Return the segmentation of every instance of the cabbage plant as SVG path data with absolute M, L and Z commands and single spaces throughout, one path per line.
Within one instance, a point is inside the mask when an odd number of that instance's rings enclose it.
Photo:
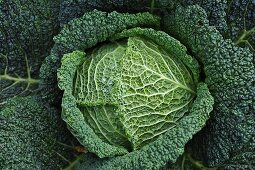
M 70 165 L 64 169 L 118 170 L 123 169 L 137 170 L 148 169 L 234 169 L 255 169 L 255 88 L 254 84 L 255 76 L 254 60 L 255 48 L 255 1 L 247 0 L 220 1 L 216 0 L 182 0 L 176 1 L 154 0 L 145 1 L 133 0 L 84 0 L 44 1 L 22 0 L 0 0 L 0 153 L 0 169 L 57 169 Z M 213 111 L 211 107 L 213 102 L 210 93 L 214 100 Z M 171 112 L 174 107 L 181 109 Z M 67 124 L 72 134 L 66 129 Z M 62 117 L 65 122 L 60 118 L 62 108 Z M 137 13 L 147 11 L 151 13 Z M 201 70 L 200 74 L 197 60 Z
M 59 86 L 64 92 L 62 100 L 62 117 L 67 123 L 71 131 L 77 138 L 90 152 L 94 152 L 100 157 L 110 157 L 118 155 L 128 155 L 137 151 L 141 154 L 141 150 L 158 144 L 162 140 L 162 136 L 173 135 L 166 140 L 178 141 L 177 145 L 181 144 L 179 151 L 177 146 L 172 145 L 175 149 L 177 153 L 172 159 L 176 159 L 183 151 L 185 143 L 189 140 L 192 135 L 202 128 L 209 117 L 209 113 L 212 109 L 213 100 L 206 85 L 199 82 L 199 65 L 195 58 L 187 54 L 186 48 L 177 40 L 165 33 L 151 28 L 147 28 L 133 27 L 135 28 L 125 29 L 110 36 L 104 41 L 84 50 L 76 50 L 70 53 L 64 54 L 61 67 L 58 71 Z M 159 19 L 148 13 L 132 14 L 120 14 L 115 12 L 110 14 L 115 15 L 122 19 L 123 15 L 130 15 L 129 18 L 133 16 L 135 19 L 144 18 L 151 18 L 151 23 Z M 84 18 L 89 18 L 90 13 L 87 13 Z M 193 118 L 193 123 L 186 121 L 191 121 Z M 97 12 L 103 15 L 103 12 Z

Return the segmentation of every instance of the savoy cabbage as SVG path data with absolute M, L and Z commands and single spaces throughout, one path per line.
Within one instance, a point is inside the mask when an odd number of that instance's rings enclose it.
M 43 1 L 23 0 L 0 0 L 0 139 L 0 169 L 60 169 L 66 166 L 70 169 L 185 169 L 254 169 L 255 165 L 255 104 L 255 76 L 254 60 L 255 50 L 255 14 L 254 10 L 255 4 L 254 0 L 175 0 L 171 1 L 163 0 L 140 1 L 136 0 L 98 0 L 94 1 L 86 0 Z
M 199 66 L 195 59 L 186 54 L 186 48 L 178 41 L 163 32 L 144 28 L 144 29 L 136 27 L 122 32 L 111 37 L 114 41 L 88 52 L 87 56 L 82 52 L 76 51 L 63 56 L 61 67 L 58 72 L 59 86 L 64 92 L 62 102 L 62 116 L 69 126 L 71 130 L 83 145 L 90 151 L 95 153 L 100 157 L 119 155 L 123 155 L 129 151 L 136 150 L 149 143 L 162 133 L 173 131 L 183 121 L 182 118 L 188 116 L 187 112 L 190 110 L 197 114 L 201 123 L 185 132 L 184 143 L 189 137 L 189 135 L 195 132 L 197 128 L 205 123 L 212 108 L 213 101 L 209 94 L 205 92 L 207 87 L 202 84 L 196 89 L 199 79 Z M 122 17 L 128 14 L 111 13 L 106 17 L 104 12 L 95 11 L 87 14 L 83 18 L 88 18 L 96 13 L 103 15 L 102 20 L 107 20 L 113 16 Z M 196 90 L 203 90 L 205 94 L 197 98 L 195 104 L 191 105 L 196 94 Z M 142 19 L 152 17 L 149 13 L 144 13 L 133 16 Z M 73 25 L 81 20 L 73 20 Z M 198 110 L 203 106 L 204 111 Z M 84 26 L 80 24 L 81 29 Z

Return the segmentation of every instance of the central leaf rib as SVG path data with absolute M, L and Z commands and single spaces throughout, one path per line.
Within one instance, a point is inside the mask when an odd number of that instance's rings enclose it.
M 194 94 L 195 94 L 195 91 L 184 85 L 177 81 L 177 79 L 173 80 L 169 78 L 164 75 L 152 70 L 153 69 L 151 69 L 144 65 L 142 65 L 136 64 L 138 65 L 145 68 L 147 70 L 158 76 L 163 79 L 164 79 L 176 85 L 180 88 L 184 89 Z

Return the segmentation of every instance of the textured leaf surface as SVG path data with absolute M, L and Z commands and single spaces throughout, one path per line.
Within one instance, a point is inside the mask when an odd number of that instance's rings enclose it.
M 240 147 L 236 150 L 235 150 L 233 155 L 231 155 L 230 159 L 223 164 L 219 166 L 219 169 L 228 170 L 236 170 L 234 169 L 247 170 L 254 169 L 255 167 L 255 137 L 253 136 L 248 142 Z
M 177 170 L 181 169 L 182 170 L 194 170 L 201 169 L 222 170 L 234 170 L 238 169 L 243 170 L 251 170 L 255 168 L 255 140 L 254 135 L 248 142 L 234 150 L 232 155 L 230 156 L 228 160 L 221 164 L 213 167 L 211 168 L 206 165 L 200 160 L 195 160 L 191 155 L 186 153 L 179 157 L 177 162 L 173 165 L 170 165 L 172 169 Z
M 121 76 L 120 63 L 125 54 L 127 44 L 124 42 L 117 43 L 110 43 L 99 48 L 93 50 L 89 53 L 81 67 L 77 69 L 77 76 L 75 85 L 75 89 L 74 95 L 77 96 L 78 103 L 81 105 L 90 106 L 103 105 L 107 103 L 112 104 L 116 103 L 116 99 L 114 99 L 114 93 L 120 89 L 116 89 L 118 83 L 121 81 L 120 76 Z
M 45 108 L 36 97 L 20 97 L 8 100 L 4 108 L 0 113 L 0 169 L 5 170 L 13 169 L 17 170 L 24 169 L 58 169 L 66 165 L 67 161 L 62 158 L 71 159 L 71 151 L 58 143 L 65 143 L 70 140 L 70 136 L 54 108 Z
M 35 89 L 34 83 L 30 88 L 26 89 L 29 82 L 27 81 L 15 81 L 8 77 L 23 78 L 28 78 L 30 76 L 36 79 L 39 75 L 39 69 L 43 60 L 47 55 L 53 43 L 52 39 L 58 28 L 58 1 L 44 1 L 22 0 L 2 0 L 0 3 L 0 94 L 1 92 L 0 104 L 9 98 L 21 94 L 26 95 L 30 93 L 30 89 Z M 5 70 L 9 76 L 4 76 Z M 30 75 L 28 75 L 28 68 L 30 71 Z M 28 62 L 28 66 L 27 67 L 26 58 Z
M 204 9 L 207 14 L 207 18 L 209 21 L 210 25 L 212 25 L 216 27 L 221 33 L 225 33 L 225 30 L 226 32 L 228 28 L 227 26 L 226 15 L 228 7 L 227 0 L 202 0 L 204 1 L 198 0 L 170 0 L 172 1 L 166 0 L 155 0 L 155 6 L 162 9 L 166 8 L 169 11 L 171 11 L 171 13 L 174 13 L 176 8 L 179 6 L 188 7 L 186 6 L 194 5 L 198 5 Z M 229 0 L 231 1 L 233 0 Z
M 226 19 L 228 27 L 224 37 L 232 39 L 235 42 L 240 46 L 245 46 L 249 47 L 254 50 L 253 51 L 255 54 L 255 5 L 255 1 L 253 0 L 228 0 L 228 7 L 226 11 Z
M 195 94 L 194 90 L 189 88 L 194 88 L 195 86 L 192 79 L 192 76 L 183 64 L 178 60 L 162 49 L 157 45 L 151 41 L 134 37 L 128 38 L 128 46 L 125 57 L 121 61 L 121 84 L 123 92 L 120 100 L 124 103 L 123 108 L 120 108 L 120 115 L 124 113 L 122 121 L 126 130 L 126 132 L 133 144 L 134 150 L 149 142 L 159 135 L 174 127 L 178 122 L 178 120 L 184 116 L 184 113 L 188 111 L 188 107 L 192 100 Z
M 178 5 L 185 7 L 192 5 L 198 5 L 202 7 L 206 11 L 207 17 L 209 24 L 215 26 L 217 30 L 221 33 L 223 37 L 233 40 L 236 44 L 243 47 L 245 46 L 251 48 L 254 53 L 255 45 L 255 14 L 254 10 L 255 6 L 255 0 L 202 0 L 204 1 L 198 0 L 175 0 L 171 1 L 165 0 L 155 0 L 155 6 L 162 9 L 165 8 L 173 14 L 175 10 Z
M 99 137 L 105 140 L 109 143 L 113 145 L 117 145 L 124 146 L 130 148 L 129 143 L 126 137 L 125 132 L 120 121 L 119 116 L 116 112 L 117 108 L 117 97 L 113 92 L 121 89 L 116 89 L 116 85 L 120 80 L 120 75 L 121 71 L 117 69 L 119 69 L 120 59 L 124 56 L 125 52 L 125 44 L 115 43 L 113 44 L 108 44 L 104 46 L 94 50 L 86 57 L 85 61 L 80 68 L 77 69 L 77 74 L 76 79 L 74 96 L 76 96 L 77 102 L 85 118 L 85 120 L 92 128 Z
M 107 12 L 117 11 L 118 12 L 127 12 L 131 13 L 136 12 L 141 12 L 147 10 L 150 5 L 150 1 L 130 0 L 74 0 L 64 0 L 60 2 L 60 11 L 59 18 L 61 27 L 65 24 L 69 22 L 71 20 L 75 18 L 81 17 L 84 13 L 91 11 L 95 9 Z
M 234 151 L 246 144 L 252 137 L 255 131 L 254 126 L 255 122 L 254 115 L 255 106 L 254 105 L 255 94 L 254 83 L 255 78 L 254 55 L 248 48 L 240 48 L 234 45 L 234 43 L 229 40 L 224 40 L 220 33 L 215 28 L 209 25 L 205 11 L 201 8 L 197 6 L 191 6 L 187 8 L 179 8 L 176 12 L 174 16 L 166 17 L 165 24 L 166 31 L 172 34 L 186 45 L 198 59 L 199 58 L 204 65 L 204 69 L 206 76 L 206 82 L 215 100 L 214 110 L 208 124 L 199 134 L 195 136 L 190 146 L 191 149 L 198 159 L 207 163 L 211 166 L 216 166 L 225 162 L 235 153 Z

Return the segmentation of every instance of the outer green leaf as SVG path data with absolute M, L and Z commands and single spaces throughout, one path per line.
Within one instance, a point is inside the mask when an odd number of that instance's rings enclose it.
M 248 142 L 234 150 L 233 153 L 228 160 L 221 164 L 213 167 L 208 167 L 200 160 L 195 160 L 192 156 L 192 155 L 186 153 L 179 157 L 177 162 L 172 166 L 171 165 L 171 169 L 180 170 L 178 169 L 185 170 L 201 170 L 199 169 L 208 170 L 234 170 L 238 169 L 243 170 L 251 170 L 255 168 L 255 140 L 254 135 Z
M 255 1 L 253 0 L 228 0 L 228 7 L 226 11 L 227 15 L 226 14 L 226 19 L 228 28 L 225 34 L 225 37 L 228 38 L 232 39 L 237 45 L 250 47 L 253 51 L 255 54 L 255 11 L 254 13 L 255 5 Z
M 150 1 L 132 0 L 74 0 L 64 0 L 60 2 L 60 11 L 59 18 L 61 27 L 65 24 L 69 22 L 71 20 L 80 17 L 85 13 L 91 11 L 95 9 L 107 12 L 117 11 L 118 12 L 127 12 L 131 13 L 136 12 L 141 12 L 147 10 L 150 5 Z
M 38 81 L 30 81 L 30 78 L 38 79 L 39 73 L 39 69 L 43 60 L 48 54 L 53 44 L 52 38 L 58 29 L 58 13 L 59 11 L 58 0 L 52 1 L 16 0 L 2 0 L 0 3 L 0 91 L 1 95 L 0 100 L 0 107 L 8 98 L 19 95 L 26 95 L 28 94 L 37 87 Z
M 18 97 L 13 99 L 8 100 L 4 108 L 0 113 L 0 169 L 4 170 L 37 169 L 58 169 L 66 165 L 67 163 L 65 159 L 72 160 L 72 151 L 66 148 L 59 143 L 67 143 L 71 139 L 70 136 L 54 108 L 47 108 L 42 104 L 40 102 L 39 98 L 35 97 Z
M 227 0 L 181 0 L 170 0 L 172 1 L 166 0 L 155 0 L 155 6 L 158 8 L 162 9 L 166 9 L 172 13 L 174 13 L 176 8 L 179 6 L 188 7 L 186 6 L 194 5 L 198 5 L 204 9 L 207 14 L 207 18 L 209 21 L 210 25 L 212 25 L 216 27 L 221 33 L 225 33 L 225 30 L 226 32 L 228 28 L 227 25 L 227 21 L 226 21 L 228 5 L 227 4 Z M 233 1 L 232 0 L 228 0 L 231 1 Z
M 234 150 L 234 154 L 230 157 L 230 159 L 219 166 L 218 165 L 218 169 L 229 170 L 234 170 L 238 169 L 243 170 L 251 170 L 255 168 L 255 136 L 253 136 L 247 143 L 243 145 L 236 150 Z
M 248 48 L 240 48 L 234 45 L 234 43 L 229 40 L 224 40 L 220 33 L 215 28 L 209 25 L 205 11 L 198 6 L 191 6 L 187 8 L 178 8 L 175 14 L 165 18 L 166 31 L 172 34 L 186 45 L 191 51 L 203 64 L 206 77 L 205 83 L 206 82 L 215 100 L 215 104 L 211 119 L 208 124 L 194 139 L 189 147 L 197 157 L 195 159 L 201 160 L 207 163 L 211 166 L 216 166 L 225 162 L 236 152 L 233 151 L 237 150 L 247 144 L 250 140 L 255 132 L 254 126 L 255 122 L 254 112 L 255 108 L 254 103 L 255 92 L 254 81 L 255 80 L 254 55 Z
M 255 50 L 255 12 L 254 14 L 255 2 L 252 0 L 202 0 L 204 1 L 198 0 L 174 0 L 170 1 L 166 0 L 155 0 L 155 6 L 158 8 L 166 8 L 173 13 L 178 5 L 185 7 L 192 5 L 198 5 L 202 7 L 206 12 L 210 25 L 215 26 L 218 31 L 222 34 L 224 38 L 232 39 L 237 45 L 244 47 L 245 46 L 253 49 L 253 53 Z

